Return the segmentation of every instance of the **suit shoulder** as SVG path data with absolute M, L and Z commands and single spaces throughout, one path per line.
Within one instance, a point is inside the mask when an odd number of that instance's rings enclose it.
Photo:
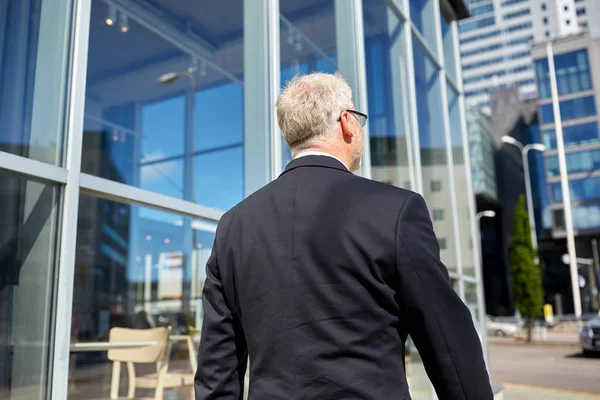
M 252 208 L 256 206 L 260 207 L 265 198 L 271 193 L 272 193 L 277 182 L 276 180 L 269 183 L 256 191 L 245 198 L 239 203 L 223 215 L 223 219 L 226 215 L 230 218 L 233 219 L 235 215 L 242 215 L 247 210 Z
M 407 199 L 418 193 L 385 183 L 370 179 L 360 177 L 356 176 L 358 182 L 367 189 L 377 193 L 380 193 L 402 199 Z

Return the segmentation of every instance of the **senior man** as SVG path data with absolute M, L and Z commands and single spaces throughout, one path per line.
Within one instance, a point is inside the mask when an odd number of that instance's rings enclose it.
M 363 148 L 363 130 L 367 117 L 353 106 L 351 88 L 339 74 L 314 73 L 293 78 L 277 99 L 277 116 L 282 133 L 292 152 L 293 159 L 279 178 L 249 197 L 222 217 L 209 261 L 203 297 L 204 317 L 195 386 L 197 400 L 243 399 L 245 372 L 249 357 L 250 373 L 249 400 L 410 399 L 405 373 L 404 352 L 407 336 L 411 335 L 440 399 L 489 400 L 493 397 L 479 339 L 469 311 L 451 287 L 447 270 L 440 260 L 438 244 L 424 200 L 419 194 L 352 175 L 359 167 Z

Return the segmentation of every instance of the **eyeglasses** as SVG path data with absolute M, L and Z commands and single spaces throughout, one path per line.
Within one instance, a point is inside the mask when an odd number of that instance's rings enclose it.
M 368 115 L 355 110 L 348 109 L 343 111 L 350 113 L 357 118 L 358 121 L 361 127 L 365 127 L 368 117 Z M 339 122 L 341 119 L 341 114 L 338 120 Z

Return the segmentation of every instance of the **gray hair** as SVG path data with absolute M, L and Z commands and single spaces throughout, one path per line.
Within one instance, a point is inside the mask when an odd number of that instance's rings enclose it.
M 278 97 L 276 105 L 278 122 L 285 140 L 293 151 L 298 151 L 309 147 L 320 141 L 327 141 L 335 135 L 336 123 L 343 109 L 353 108 L 352 95 L 352 90 L 341 74 L 312 73 L 307 75 L 296 75 L 289 81 Z

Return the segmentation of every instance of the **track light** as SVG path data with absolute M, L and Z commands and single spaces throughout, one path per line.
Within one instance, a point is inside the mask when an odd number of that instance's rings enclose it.
M 295 45 L 295 50 L 299 52 L 300 51 L 301 51 L 303 47 L 302 42 L 302 35 L 300 31 L 296 31 L 296 35 L 295 40 L 296 38 Z
M 120 16 L 120 28 L 123 33 L 125 33 L 129 31 L 128 21 L 128 17 L 126 14 L 122 12 Z
M 109 26 L 113 26 L 117 18 L 117 10 L 115 6 L 111 4 L 108 5 L 108 10 L 107 17 L 105 21 L 105 23 Z
M 207 75 L 207 64 L 206 60 L 202 59 L 201 58 L 199 65 L 199 72 L 200 76 L 204 76 L 203 77 Z

